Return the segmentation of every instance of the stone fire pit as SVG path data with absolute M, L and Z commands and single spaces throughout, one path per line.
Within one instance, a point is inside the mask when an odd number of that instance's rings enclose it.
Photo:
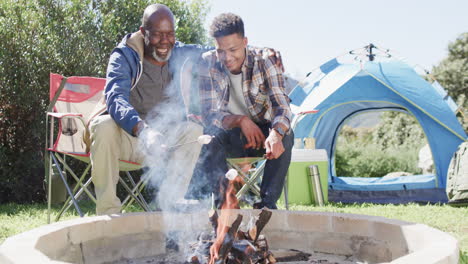
M 271 249 L 294 249 L 309 253 L 323 253 L 350 257 L 361 263 L 457 263 L 459 255 L 457 240 L 445 233 L 425 225 L 405 222 L 378 217 L 348 214 L 313 212 L 283 211 L 273 211 L 272 218 L 262 233 L 266 236 Z M 211 230 L 206 212 L 166 215 L 157 212 L 153 213 L 137 213 L 83 218 L 51 224 L 8 238 L 0 247 L 0 263 L 109 263 L 126 260 L 155 256 L 166 253 L 166 234 L 173 232 L 184 233 L 189 235 Z M 259 210 L 235 210 L 244 215 L 244 219 L 259 214 Z

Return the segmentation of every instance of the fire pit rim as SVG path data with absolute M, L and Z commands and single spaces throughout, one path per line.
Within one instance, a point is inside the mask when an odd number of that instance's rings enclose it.
M 427 263 L 458 263 L 458 241 L 450 235 L 441 231 L 422 224 L 414 223 L 377 216 L 330 212 L 296 211 L 275 210 L 273 224 L 264 229 L 274 231 L 279 229 L 278 222 L 283 221 L 297 223 L 297 221 L 307 220 L 307 216 L 315 216 L 309 219 L 317 220 L 319 224 L 324 224 L 330 231 L 339 233 L 347 230 L 335 230 L 342 223 L 344 227 L 350 221 L 359 224 L 364 222 L 385 227 L 394 226 L 401 231 L 408 243 L 408 254 L 395 259 L 390 263 L 408 263 L 422 257 Z M 74 219 L 55 223 L 33 229 L 6 239 L 0 247 L 0 263 L 25 263 L 29 260 L 34 260 L 34 263 L 67 263 L 50 259 L 48 255 L 41 251 L 40 243 L 44 243 L 46 237 L 54 233 L 61 233 L 63 234 L 49 243 L 59 245 L 61 242 L 73 240 L 73 229 L 83 225 L 101 225 L 105 223 L 112 223 L 108 228 L 112 228 L 113 221 L 121 221 L 134 227 L 138 227 L 142 230 L 151 226 L 151 230 L 157 230 L 161 231 L 164 226 L 160 220 L 162 216 L 161 212 L 145 213 L 132 213 L 90 217 Z M 199 216 L 207 216 L 206 212 L 194 212 L 196 213 L 174 214 L 172 215 L 189 215 L 191 228 L 203 224 L 204 220 L 200 221 Z M 247 215 L 257 215 L 261 210 L 242 209 L 234 211 Z M 86 242 L 86 237 L 81 239 Z M 425 244 L 424 240 L 430 242 Z M 384 232 L 383 229 L 377 232 Z M 116 238 L 118 234 L 114 234 Z

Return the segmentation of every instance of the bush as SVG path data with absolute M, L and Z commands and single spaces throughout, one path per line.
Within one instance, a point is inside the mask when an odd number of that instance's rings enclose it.
M 426 142 L 426 137 L 420 125 L 414 116 L 404 113 L 392 111 L 389 111 L 382 114 L 380 123 L 372 133 L 372 137 L 373 143 L 380 147 L 383 150 L 390 148 L 417 149 L 420 149 Z
M 141 23 L 141 18 L 144 8 L 153 1 L 146 0 L 128 1 L 121 0 L 99 1 L 57 0 L 2 0 L 0 4 L 0 75 L 0 170 L 0 203 L 10 202 L 30 202 L 42 200 L 46 197 L 41 184 L 44 178 L 43 155 L 45 136 L 45 113 L 48 102 L 49 73 L 53 72 L 65 75 L 84 75 L 104 77 L 110 52 L 126 33 L 137 31 Z M 203 0 L 189 2 L 164 0 L 158 2 L 167 4 L 173 11 L 177 19 L 177 32 L 179 40 L 190 43 L 201 43 L 206 41 L 203 23 L 207 8 Z
M 357 140 L 349 144 L 340 145 L 337 149 L 335 159 L 337 176 L 372 177 L 381 177 L 391 172 L 400 171 L 416 174 L 420 173 L 420 170 L 417 165 L 418 150 L 400 149 L 392 149 L 382 150 L 377 146 L 373 144 L 363 144 L 363 142 Z
M 439 64 L 432 69 L 432 73 L 436 79 L 440 82 L 443 87 L 447 89 L 448 93 L 455 101 L 459 107 L 461 107 L 458 117 L 466 132 L 468 133 L 468 80 L 467 76 L 468 68 L 468 32 L 464 32 L 459 35 L 455 41 L 451 42 L 448 46 L 448 56 L 442 60 Z
M 374 177 L 381 177 L 391 172 L 407 172 L 418 175 L 421 171 L 417 166 L 419 149 L 426 143 L 425 134 L 415 118 L 407 114 L 396 112 L 384 112 L 381 116 L 381 121 L 375 128 L 352 128 L 345 125 L 341 131 L 339 136 L 335 154 L 335 164 L 337 176 Z

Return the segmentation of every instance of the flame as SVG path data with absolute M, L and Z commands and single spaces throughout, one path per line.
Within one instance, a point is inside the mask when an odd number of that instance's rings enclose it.
M 218 219 L 218 224 L 216 232 L 216 238 L 213 244 L 210 248 L 210 259 L 209 264 L 214 264 L 219 258 L 219 250 L 224 241 L 233 221 L 234 215 L 230 209 L 240 209 L 239 202 L 236 196 L 236 194 L 241 187 L 245 184 L 244 180 L 240 176 L 236 176 L 233 180 L 228 180 L 228 184 L 226 189 L 224 193 L 223 192 L 224 197 L 222 205 L 220 207 L 221 211 L 220 215 Z M 251 167 L 251 163 L 241 163 L 239 167 L 241 168 L 242 172 L 247 173 Z M 236 233 L 232 239 L 235 239 L 237 232 Z

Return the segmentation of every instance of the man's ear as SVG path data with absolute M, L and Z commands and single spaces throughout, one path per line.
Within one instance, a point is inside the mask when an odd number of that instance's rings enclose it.
M 145 29 L 141 26 L 140 25 L 139 29 L 141 33 L 141 35 L 142 33 L 144 37 L 145 35 Z
M 248 38 L 246 37 L 244 37 L 243 41 L 244 47 L 247 47 L 248 42 Z

